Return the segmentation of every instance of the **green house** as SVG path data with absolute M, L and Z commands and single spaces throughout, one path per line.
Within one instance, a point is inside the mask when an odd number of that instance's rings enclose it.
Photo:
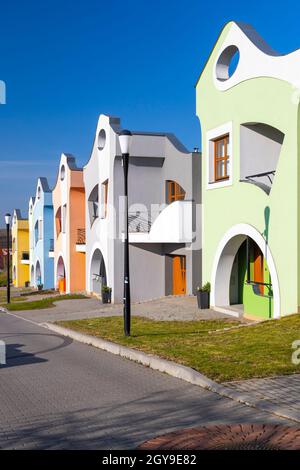
M 299 222 L 300 130 L 299 122 L 300 50 L 283 56 L 271 49 L 259 35 L 248 25 L 230 22 L 223 29 L 198 80 L 196 87 L 197 101 L 197 114 L 200 120 L 202 136 L 202 189 L 203 193 L 202 264 L 202 280 L 211 282 L 211 307 L 233 314 L 259 318 L 278 318 L 298 311 L 300 290 Z

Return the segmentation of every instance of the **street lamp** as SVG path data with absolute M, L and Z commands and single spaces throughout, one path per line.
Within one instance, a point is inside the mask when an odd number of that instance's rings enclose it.
M 9 234 L 10 228 L 11 216 L 8 212 L 5 216 L 5 221 L 7 232 L 7 304 L 11 303 L 10 302 L 10 232 Z
M 128 228 L 128 173 L 129 159 L 130 145 L 132 137 L 131 131 L 126 130 L 122 130 L 119 135 L 119 141 L 121 149 L 122 157 L 122 162 L 124 177 L 124 186 L 125 208 L 125 219 L 124 242 L 124 291 L 123 304 L 124 326 L 124 332 L 125 336 L 130 336 L 131 313 L 130 296 L 130 288 L 129 265 L 129 251 Z

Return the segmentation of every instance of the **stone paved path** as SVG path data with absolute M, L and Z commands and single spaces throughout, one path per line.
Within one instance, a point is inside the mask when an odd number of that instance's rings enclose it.
M 152 319 L 168 321 L 175 320 L 189 320 L 224 319 L 237 320 L 233 317 L 210 309 L 202 310 L 198 310 L 196 297 L 192 296 L 171 296 L 145 302 L 132 304 L 132 314 L 147 317 Z M 13 312 L 17 315 L 34 321 L 38 323 L 49 322 L 60 320 L 68 320 L 90 318 L 105 316 L 120 316 L 124 313 L 122 304 L 104 305 L 96 297 L 87 299 L 65 300 L 57 302 L 54 308 L 39 310 Z
M 253 379 L 242 381 L 231 382 L 226 384 L 226 385 L 239 391 L 249 393 L 253 396 L 264 402 L 270 402 L 278 407 L 278 409 L 289 410 L 289 414 L 293 416 L 296 421 L 300 422 L 300 365 L 299 368 L 299 374 L 261 379 Z

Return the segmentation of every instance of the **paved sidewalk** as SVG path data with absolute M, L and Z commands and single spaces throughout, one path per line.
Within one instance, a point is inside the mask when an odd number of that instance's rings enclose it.
M 232 382 L 224 384 L 231 388 L 241 392 L 249 394 L 264 403 L 270 403 L 283 411 L 285 410 L 289 412 L 289 415 L 299 422 L 300 422 L 300 365 L 299 368 L 299 374 L 275 377 Z
M 176 320 L 199 320 L 230 319 L 235 322 L 236 318 L 210 309 L 204 310 L 198 309 L 196 296 L 170 296 L 159 299 L 152 300 L 145 302 L 132 304 L 132 315 L 137 315 L 157 320 L 169 321 Z M 71 320 L 111 316 L 119 316 L 123 315 L 123 304 L 102 304 L 101 301 L 95 298 L 66 300 L 57 302 L 53 308 L 48 309 L 36 310 L 18 311 L 13 313 L 21 317 L 26 318 L 38 323 L 51 322 L 62 320 Z

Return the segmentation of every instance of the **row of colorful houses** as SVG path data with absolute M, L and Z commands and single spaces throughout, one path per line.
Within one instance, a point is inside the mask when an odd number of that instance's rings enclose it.
M 123 174 L 119 136 L 121 130 L 120 119 L 101 114 L 98 122 L 91 157 L 83 168 L 78 168 L 74 156 L 67 154 L 61 154 L 55 186 L 51 190 L 45 177 L 38 179 L 34 196 L 30 198 L 28 216 L 24 221 L 19 211 L 14 211 L 12 230 L 13 246 L 13 279 L 16 286 L 30 285 L 36 288 L 41 286 L 45 289 L 54 288 L 67 293 L 84 291 L 101 296 L 102 288 L 111 288 L 113 302 L 120 302 L 123 297 L 122 271 L 124 210 L 123 189 Z M 197 234 L 197 207 L 200 203 L 199 183 L 200 175 L 200 155 L 198 151 L 189 153 L 173 134 L 143 132 L 133 132 L 130 156 L 129 185 L 129 232 L 132 299 L 137 301 L 160 297 L 165 295 L 194 294 L 200 281 L 200 246 Z
M 300 51 L 282 55 L 271 49 L 249 25 L 230 22 L 223 29 L 196 84 L 196 107 L 201 126 L 202 157 L 198 151 L 188 152 L 173 135 L 165 134 L 134 132 L 130 163 L 129 184 L 131 273 L 134 301 L 172 294 L 193 294 L 202 281 L 211 283 L 211 307 L 234 315 L 242 313 L 251 317 L 274 318 L 297 312 L 300 301 L 299 221 L 300 179 L 299 164 L 300 154 L 299 95 Z M 31 199 L 31 215 L 24 221 L 17 210 L 14 215 L 15 233 L 20 230 L 18 255 L 14 255 L 15 283 L 19 285 L 27 282 L 36 287 L 39 283 L 68 292 L 82 290 L 100 295 L 103 284 L 112 287 L 113 302 L 122 299 L 122 170 L 118 135 L 121 129 L 119 119 L 102 115 L 99 120 L 90 159 L 82 169 L 77 168 L 73 156 L 62 154 L 55 187 L 50 191 L 45 180 L 39 178 L 35 198 Z M 49 226 L 45 221 L 45 208 L 49 211 Z M 40 240 L 43 248 L 38 252 L 36 247 Z

